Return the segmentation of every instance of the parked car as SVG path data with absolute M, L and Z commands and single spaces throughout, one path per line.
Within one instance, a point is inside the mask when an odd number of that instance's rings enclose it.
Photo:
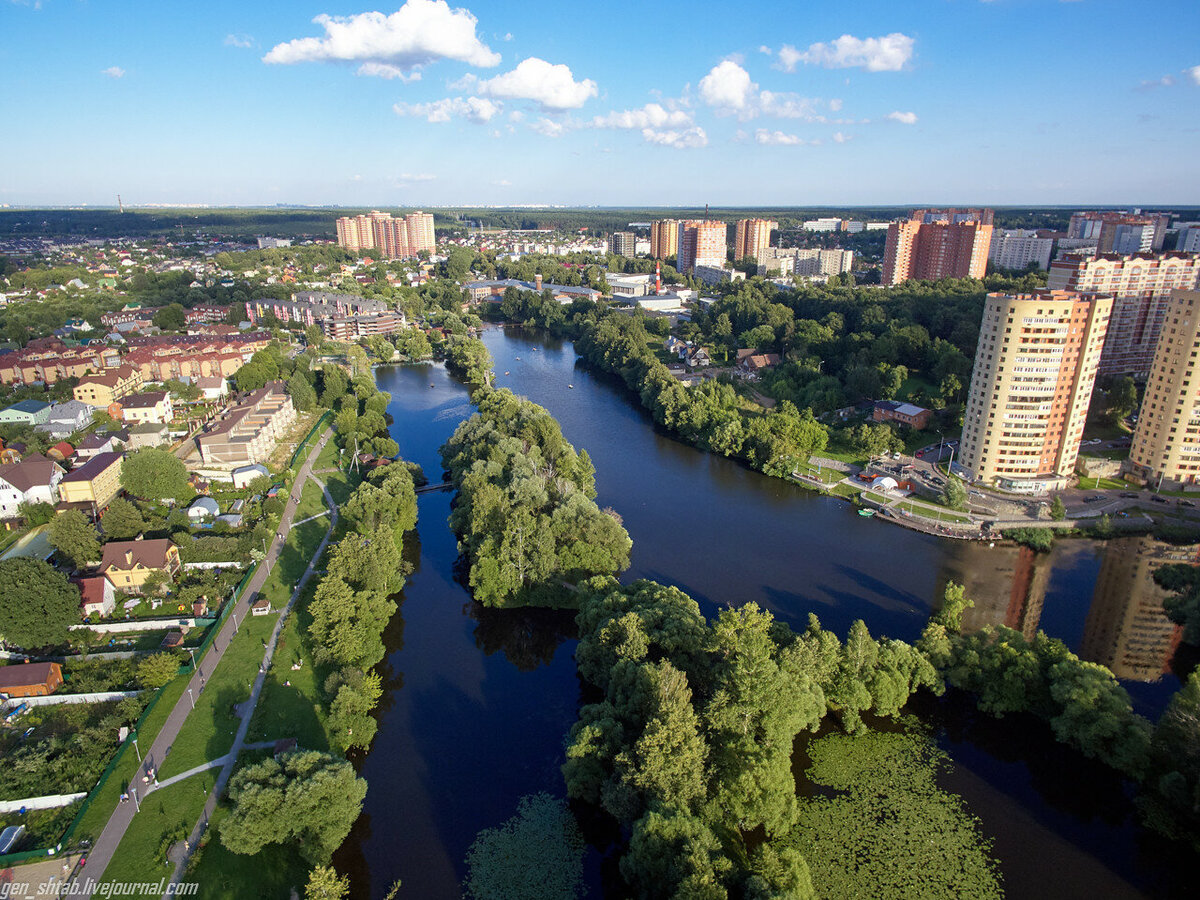
M 1092 503 L 1102 501 L 1106 498 L 1102 495 L 1092 495 L 1084 498 L 1084 502 L 1088 503 Z
M 1169 503 L 1168 499 L 1157 494 L 1151 496 L 1150 499 L 1152 502 L 1163 503 Z
M 1124 491 L 1126 492 L 1121 492 L 1119 496 L 1126 499 L 1138 499 L 1140 495 L 1136 492 Z
M 1195 507 L 1196 503 L 1193 501 L 1184 499 L 1179 501 L 1179 505 L 1187 507 Z
M 1102 440 L 1098 438 L 1083 440 L 1082 443 L 1084 445 L 1097 445 L 1102 443 Z

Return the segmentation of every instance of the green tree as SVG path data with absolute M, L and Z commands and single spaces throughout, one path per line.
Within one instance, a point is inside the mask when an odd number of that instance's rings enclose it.
M 1138 396 L 1137 385 L 1130 376 L 1123 376 L 1116 379 L 1110 386 L 1105 399 L 1104 416 L 1110 424 L 1116 425 L 1129 415 L 1137 408 Z
M 106 537 L 118 540 L 131 539 L 144 532 L 146 524 L 142 514 L 136 505 L 127 500 L 118 497 L 111 502 L 101 519 L 101 526 Z
M 344 839 L 360 813 L 367 783 L 356 776 L 349 762 L 315 751 L 299 750 L 241 768 L 230 780 L 228 794 L 233 809 L 219 827 L 220 838 L 226 848 L 237 854 L 255 855 L 266 845 L 276 843 L 295 845 L 306 860 L 324 865 Z
M 150 448 L 142 448 L 124 458 L 121 471 L 121 484 L 131 495 L 148 500 L 174 499 L 187 500 L 194 492 L 188 482 L 188 473 L 183 463 L 173 454 L 167 451 Z
M 0 561 L 0 636 L 12 644 L 28 649 L 65 645 L 69 634 L 68 626 L 80 621 L 80 596 L 78 590 L 67 581 L 66 577 L 45 562 L 24 557 Z
M 142 687 L 151 690 L 156 690 L 174 679 L 178 672 L 180 665 L 178 658 L 174 654 L 167 652 L 160 652 L 143 657 L 137 664 L 137 680 Z
M 516 815 L 501 826 L 480 831 L 467 853 L 466 861 L 468 873 L 464 881 L 465 895 L 476 900 L 569 900 L 584 894 L 582 885 L 584 841 L 572 814 L 564 802 L 545 793 L 521 797 Z
M 157 311 L 152 318 L 153 325 L 165 331 L 183 331 L 186 327 L 186 314 L 182 305 L 178 303 L 172 303 Z
M 321 405 L 332 409 L 346 393 L 349 387 L 349 378 L 341 368 L 331 363 L 326 363 L 322 369 L 322 390 L 320 396 Z
M 364 674 L 358 670 L 352 670 L 350 678 L 338 688 L 331 706 L 327 726 L 335 741 L 343 752 L 353 748 L 368 749 L 377 729 L 377 724 L 371 713 L 382 695 L 381 678 L 375 674 Z
M 336 870 L 331 866 L 318 865 L 310 871 L 308 881 L 305 890 L 305 900 L 345 900 L 349 895 L 349 878 L 338 874 Z
M 1065 519 L 1066 513 L 1065 506 L 1060 496 L 1055 495 L 1050 505 L 1049 513 L 1053 520 L 1058 521 Z
M 967 508 L 968 497 L 967 490 L 961 479 L 951 474 L 947 476 L 946 482 L 942 494 L 942 502 L 952 509 L 963 510 Z
M 82 569 L 100 558 L 100 543 L 95 529 L 88 517 L 78 510 L 69 509 L 57 515 L 50 523 L 48 529 L 49 543 L 78 569 Z
M 305 412 L 312 410 L 316 406 L 317 398 L 316 392 L 305 376 L 297 371 L 287 383 L 287 392 L 291 398 L 295 407 L 298 411 Z

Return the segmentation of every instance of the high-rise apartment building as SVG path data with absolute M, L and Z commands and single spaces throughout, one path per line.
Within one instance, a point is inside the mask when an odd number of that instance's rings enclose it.
M 1169 216 L 1165 214 L 1144 214 L 1134 212 L 1079 212 L 1072 215 L 1068 226 L 1067 237 L 1071 239 L 1092 239 L 1097 241 L 1098 253 L 1118 253 L 1125 254 L 1161 250 L 1169 221 Z
M 1149 373 L 1171 290 L 1176 289 L 1193 289 L 1200 285 L 1200 256 L 1169 251 L 1161 254 L 1142 253 L 1129 255 L 1106 254 L 1098 257 L 1068 255 L 1052 262 L 1048 277 L 1048 289 L 1106 293 L 1115 298 L 1099 372 L 1103 375 L 1129 373 L 1141 376 Z
M 685 221 L 680 223 L 676 268 L 679 272 L 691 273 L 696 265 L 702 265 L 720 268 L 726 263 L 727 227 L 723 221 L 705 220 L 703 221 Z
M 1181 485 L 1196 483 L 1200 467 L 1200 381 L 1197 360 L 1200 349 L 1200 290 L 1176 290 L 1171 293 L 1144 395 L 1127 465 L 1133 477 L 1157 488 L 1166 487 L 1177 490 Z
M 433 215 L 421 212 L 412 213 L 402 218 L 394 218 L 388 213 L 373 211 L 367 215 L 339 218 L 336 222 L 338 244 L 348 250 L 355 251 L 374 249 L 387 258 L 405 258 L 416 256 L 421 250 L 432 252 L 435 247 Z
M 760 252 L 770 246 L 770 238 L 772 230 L 778 230 L 778 222 L 761 219 L 743 219 L 736 222 L 734 249 L 734 260 L 740 260 L 747 256 L 757 258 Z
M 1002 489 L 1024 493 L 1039 493 L 1065 485 L 1073 473 L 1112 305 L 1111 296 L 1060 291 L 1040 291 L 1029 294 L 990 293 L 987 297 L 965 413 L 959 462 L 973 480 L 994 483 Z
M 988 209 L 915 210 L 908 219 L 893 221 L 888 228 L 882 282 L 886 285 L 895 285 L 910 279 L 937 279 L 951 277 L 984 278 L 993 228 L 993 211 Z
M 663 259 L 676 255 L 678 249 L 680 221 L 676 220 L 662 220 L 651 223 L 650 255 L 656 259 Z
M 1185 252 L 1200 253 L 1200 223 L 1194 222 L 1176 223 L 1177 235 L 1175 247 L 1177 251 Z
M 998 229 L 993 232 L 989 252 L 989 260 L 996 266 L 1007 269 L 1022 270 L 1034 262 L 1041 271 L 1048 269 L 1054 242 L 1053 238 L 1041 238 L 1035 230 L 1021 229 L 1012 230 Z
M 612 253 L 620 256 L 632 258 L 636 255 L 636 239 L 634 233 L 626 231 L 613 233 L 610 248 Z

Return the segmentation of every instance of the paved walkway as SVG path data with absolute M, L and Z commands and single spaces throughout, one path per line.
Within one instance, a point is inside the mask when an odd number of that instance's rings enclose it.
M 284 542 L 281 536 L 289 530 L 297 508 L 299 491 L 292 492 L 285 507 L 278 530 L 267 550 L 265 565 L 260 565 L 243 591 L 235 607 L 190 679 L 187 689 L 198 695 L 203 690 L 207 678 L 219 664 L 237 629 L 238 624 L 249 612 L 250 603 L 261 589 L 271 567 L 278 559 Z M 159 769 L 192 710 L 192 705 L 186 690 L 172 710 L 130 781 L 130 792 L 136 792 L 139 799 L 143 776 L 147 776 L 151 768 Z M 119 803 L 87 856 L 86 874 L 96 879 L 110 863 L 137 810 L 135 802 Z M 332 435 L 332 429 L 327 429 L 315 446 L 298 473 L 296 483 L 302 485 L 309 476 L 315 459 Z M 98 886 L 81 875 L 75 883 L 73 896 L 90 897 Z M 240 749 L 249 717 L 245 717 L 233 751 Z M 214 791 L 210 800 L 219 792 Z
M 241 721 L 231 751 L 224 758 L 224 764 L 197 823 L 188 839 L 185 850 L 177 861 L 170 883 L 174 885 L 180 881 L 194 850 L 198 846 L 218 801 L 234 769 L 241 750 L 264 746 L 260 744 L 246 745 L 244 741 L 273 658 L 279 636 L 287 618 L 307 582 L 314 573 L 314 567 L 324 552 L 333 534 L 338 518 L 337 507 L 325 484 L 312 473 L 302 471 L 301 476 L 310 477 L 320 486 L 331 515 L 329 527 L 302 576 L 296 584 L 287 604 L 280 613 L 268 642 L 249 700 L 242 704 Z M 299 476 L 293 488 L 293 496 L 299 496 L 303 480 Z M 328 432 L 315 448 L 318 453 L 329 436 Z M 169 888 L 164 897 L 172 896 Z

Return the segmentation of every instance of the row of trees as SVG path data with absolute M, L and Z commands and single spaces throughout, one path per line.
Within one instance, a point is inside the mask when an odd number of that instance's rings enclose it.
M 600 510 L 595 503 L 594 469 L 585 450 L 578 453 L 563 436 L 557 423 L 545 409 L 506 390 L 483 389 L 476 394 L 478 412 L 462 423 L 441 450 L 442 461 L 459 493 L 450 521 L 469 565 L 468 581 L 476 599 L 486 606 L 574 606 L 575 594 L 569 587 L 591 576 L 617 573 L 628 566 L 631 541 L 614 512 Z

